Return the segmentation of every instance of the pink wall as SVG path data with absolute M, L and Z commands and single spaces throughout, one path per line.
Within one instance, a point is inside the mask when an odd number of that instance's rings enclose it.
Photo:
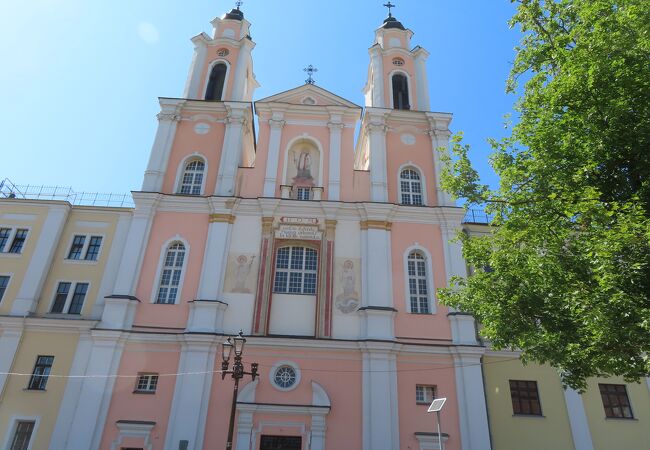
M 394 305 L 398 312 L 395 319 L 395 330 L 396 336 L 424 339 L 451 340 L 451 329 L 447 316 L 448 308 L 438 304 L 436 314 L 413 314 L 407 313 L 404 255 L 407 249 L 416 243 L 427 250 L 431 256 L 431 265 L 433 272 L 433 280 L 434 286 L 429 286 L 429 291 L 446 286 L 446 277 L 442 239 L 439 226 L 435 225 L 402 223 L 393 223 L 391 235 L 392 239 L 393 294 L 394 298 Z
M 208 228 L 208 215 L 170 212 L 158 212 L 154 219 L 149 240 L 144 259 L 136 294 L 140 300 L 136 312 L 134 326 L 150 326 L 180 328 L 185 329 L 189 312 L 188 302 L 196 299 Z M 180 293 L 176 304 L 172 305 L 152 303 L 152 298 L 157 294 L 153 291 L 159 276 L 158 269 L 161 258 L 161 254 L 165 252 L 164 244 L 178 237 L 185 239 L 189 245 L 189 252 L 186 248 L 186 267 Z
M 101 449 L 110 449 L 113 441 L 118 438 L 119 432 L 115 424 L 119 420 L 153 421 L 157 423 L 151 431 L 151 439 L 153 443 L 153 450 L 163 450 L 169 414 L 176 380 L 176 376 L 160 376 L 157 389 L 155 394 L 133 394 L 137 380 L 133 376 L 143 372 L 149 372 L 163 374 L 172 374 L 177 372 L 179 361 L 180 349 L 178 345 L 148 344 L 131 344 L 125 346 L 120 363 L 108 412 L 102 440 Z M 121 447 L 128 447 L 129 442 L 124 442 Z M 142 446 L 142 442 L 130 442 Z

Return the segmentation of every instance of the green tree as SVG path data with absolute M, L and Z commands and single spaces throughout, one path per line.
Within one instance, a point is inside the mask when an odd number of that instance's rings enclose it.
M 490 162 L 501 181 L 497 190 L 482 184 L 471 163 L 461 136 L 455 137 L 452 147 L 453 158 L 444 157 L 443 188 L 472 205 L 484 205 L 494 216 L 492 234 L 486 237 L 459 236 L 467 262 L 477 269 L 469 279 L 456 278 L 453 287 L 440 291 L 442 302 L 473 314 L 482 325 L 481 333 L 497 348 L 521 348 L 522 358 L 556 366 L 568 386 L 584 390 L 588 376 L 621 375 L 631 382 L 650 375 L 650 29 L 650 6 L 647 0 L 520 0 L 510 26 L 519 26 L 523 33 L 506 89 L 518 95 L 516 124 L 509 127 L 509 137 L 492 143 Z

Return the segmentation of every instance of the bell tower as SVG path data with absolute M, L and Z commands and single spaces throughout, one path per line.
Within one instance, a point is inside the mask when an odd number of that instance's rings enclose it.
M 250 35 L 250 24 L 244 17 L 244 13 L 240 9 L 242 2 L 237 0 L 236 7 L 221 17 L 214 18 L 211 23 L 213 27 L 212 37 L 202 33 L 192 38 L 195 48 L 184 92 L 183 98 L 195 100 L 222 101 L 251 101 L 255 90 L 259 85 L 255 78 L 253 70 L 252 51 L 255 45 Z
M 393 16 L 391 10 L 395 6 L 389 2 L 385 6 L 389 9 L 388 16 L 376 31 L 374 45 L 369 49 L 370 61 L 367 83 L 363 91 L 365 95 L 365 105 L 369 107 L 408 110 L 430 111 L 430 106 L 426 65 L 426 61 L 429 53 L 421 47 L 410 48 L 413 32 L 405 28 L 403 24 Z

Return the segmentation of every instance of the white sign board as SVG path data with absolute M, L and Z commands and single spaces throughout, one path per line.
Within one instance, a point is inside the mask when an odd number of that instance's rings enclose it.
M 275 233 L 275 237 L 279 239 L 315 240 L 321 240 L 323 233 L 315 226 L 289 225 L 281 224 L 279 228 Z
M 434 399 L 433 401 L 429 407 L 427 412 L 439 412 L 442 408 L 447 399 L 445 398 Z

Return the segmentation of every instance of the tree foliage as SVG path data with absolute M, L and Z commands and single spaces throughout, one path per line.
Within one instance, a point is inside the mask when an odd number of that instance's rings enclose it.
M 650 375 L 650 12 L 648 0 L 520 0 L 510 26 L 519 26 L 523 32 L 506 90 L 519 94 L 516 125 L 509 127 L 509 137 L 492 143 L 491 164 L 501 181 L 497 190 L 482 184 L 470 161 L 467 148 L 457 136 L 452 147 L 454 158 L 444 157 L 443 189 L 467 200 L 467 205 L 485 205 L 495 217 L 491 235 L 483 237 L 460 236 L 466 261 L 477 270 L 469 279 L 455 279 L 455 287 L 441 291 L 442 302 L 474 314 L 482 326 L 482 333 L 497 348 L 521 348 L 523 359 L 552 364 L 558 368 L 566 385 L 584 390 L 588 376 L 621 375 L 631 382 Z

